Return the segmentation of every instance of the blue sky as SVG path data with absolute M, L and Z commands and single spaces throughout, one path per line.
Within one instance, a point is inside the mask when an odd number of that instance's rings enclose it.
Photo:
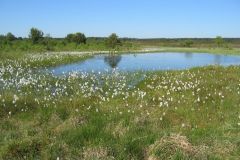
M 150 38 L 165 37 L 165 38 L 188 37 L 214 37 L 218 35 L 225 37 L 240 37 L 240 0 L 0 0 L 0 34 L 5 34 L 11 32 L 18 36 L 27 37 L 30 27 L 36 27 L 40 29 L 45 33 L 49 33 L 54 37 L 64 37 L 67 33 L 76 32 L 82 32 L 89 36 L 107 36 L 111 33 L 115 32 L 121 37 Z

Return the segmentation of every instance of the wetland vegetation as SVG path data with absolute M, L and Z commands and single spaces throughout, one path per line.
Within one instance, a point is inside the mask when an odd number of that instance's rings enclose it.
M 236 65 L 227 67 L 217 66 L 194 67 L 182 70 L 162 71 L 147 71 L 119 72 L 115 70 L 109 73 L 101 72 L 72 72 L 60 77 L 50 73 L 42 71 L 51 67 L 76 62 L 83 61 L 93 55 L 86 52 L 67 52 L 63 53 L 54 51 L 104 51 L 108 50 L 125 52 L 134 51 L 160 51 L 207 52 L 231 54 L 239 54 L 239 39 L 222 39 L 218 37 L 214 39 L 159 39 L 151 40 L 129 39 L 118 39 L 116 35 L 112 35 L 108 38 L 93 38 L 85 37 L 83 33 L 70 34 L 64 39 L 58 39 L 45 36 L 39 29 L 32 29 L 30 38 L 17 38 L 11 33 L 1 37 L 0 85 L 0 159 L 98 159 L 146 159 L 150 160 L 165 159 L 239 159 L 240 153 L 240 67 Z M 103 60 L 115 69 L 121 58 L 113 60 L 106 58 Z

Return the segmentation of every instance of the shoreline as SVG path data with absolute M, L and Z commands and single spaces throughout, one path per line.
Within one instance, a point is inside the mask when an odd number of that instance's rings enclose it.
M 240 48 L 227 49 L 221 48 L 190 48 L 166 47 L 162 47 L 156 48 L 158 47 L 151 47 L 153 48 L 147 47 L 149 48 L 145 48 L 138 50 L 128 50 L 116 51 L 114 52 L 118 54 L 135 53 L 147 53 L 166 52 L 174 52 L 193 53 L 204 53 L 219 54 L 223 54 L 240 55 Z M 102 50 L 104 51 L 99 50 L 101 51 L 59 51 L 43 52 L 40 54 L 51 54 L 70 55 L 87 55 L 104 54 L 109 54 L 112 52 L 110 51 Z

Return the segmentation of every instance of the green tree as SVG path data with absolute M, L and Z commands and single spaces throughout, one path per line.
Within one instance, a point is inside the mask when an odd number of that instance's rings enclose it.
M 221 36 L 217 36 L 215 39 L 215 44 L 216 42 L 217 47 L 222 47 L 224 43 L 224 41 L 222 37 Z
M 192 47 L 193 43 L 193 41 L 191 40 L 186 40 L 183 45 L 185 47 Z
M 121 43 L 121 42 L 118 37 L 116 33 L 112 33 L 106 40 L 106 43 L 107 47 L 112 48 L 110 49 L 115 49 L 122 44 Z
M 8 34 L 7 32 L 6 39 L 8 41 L 13 41 L 17 39 L 10 31 Z
M 39 40 L 43 39 L 43 37 L 44 33 L 40 30 L 36 28 L 31 28 L 29 35 L 29 37 L 34 44 L 38 42 L 39 42 Z
M 87 40 L 84 34 L 82 33 L 76 33 L 74 37 L 74 41 L 78 44 L 82 43 L 86 44 L 86 40 Z
M 0 39 L 1 41 L 5 40 L 5 36 L 4 35 L 0 35 Z
M 74 34 L 70 33 L 72 34 L 69 34 L 65 37 L 66 41 L 71 42 L 73 41 Z
M 71 34 L 73 33 L 67 35 L 65 39 L 69 42 L 73 42 L 77 44 L 81 44 L 82 43 L 86 44 L 86 40 L 87 40 L 86 36 L 82 33 L 78 32 L 78 33 Z

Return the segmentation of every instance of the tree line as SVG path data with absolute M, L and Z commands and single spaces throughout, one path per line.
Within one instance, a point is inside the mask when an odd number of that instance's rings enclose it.
M 56 48 L 59 50 L 63 49 L 72 50 L 82 48 L 90 50 L 93 49 L 103 50 L 106 49 L 113 50 L 117 50 L 121 48 L 128 49 L 136 48 L 139 46 L 156 46 L 179 47 L 188 47 L 186 48 L 195 47 L 206 47 L 231 48 L 231 46 L 239 46 L 240 39 L 236 39 L 222 38 L 220 35 L 213 39 L 211 38 L 180 38 L 170 39 L 166 38 L 148 39 L 121 38 L 118 37 L 116 33 L 113 33 L 106 38 L 86 37 L 85 34 L 80 32 L 67 34 L 64 38 L 52 38 L 49 34 L 45 34 L 40 30 L 36 28 L 30 28 L 29 34 L 27 38 L 17 37 L 10 32 L 5 35 L 0 35 L 0 49 L 3 50 L 14 50 L 12 49 L 29 50 L 43 48 L 46 50 L 56 50 Z M 14 42 L 22 42 L 21 44 Z
M 44 33 L 40 30 L 36 28 L 31 28 L 29 33 L 28 38 L 32 43 L 33 45 L 36 44 L 43 42 L 45 44 L 47 44 L 49 39 L 52 39 L 49 34 L 44 35 Z M 74 43 L 78 45 L 85 44 L 87 43 L 87 38 L 84 33 L 78 32 L 77 33 L 73 33 L 67 34 L 68 35 L 64 38 L 65 42 L 72 43 Z M 105 39 L 105 43 L 108 48 L 113 49 L 117 49 L 122 43 L 116 33 L 112 33 L 110 36 Z M 0 42 L 1 40 L 5 41 L 10 42 L 17 40 L 23 40 L 23 38 L 21 37 L 17 37 L 13 34 L 10 32 L 5 35 L 0 35 Z

